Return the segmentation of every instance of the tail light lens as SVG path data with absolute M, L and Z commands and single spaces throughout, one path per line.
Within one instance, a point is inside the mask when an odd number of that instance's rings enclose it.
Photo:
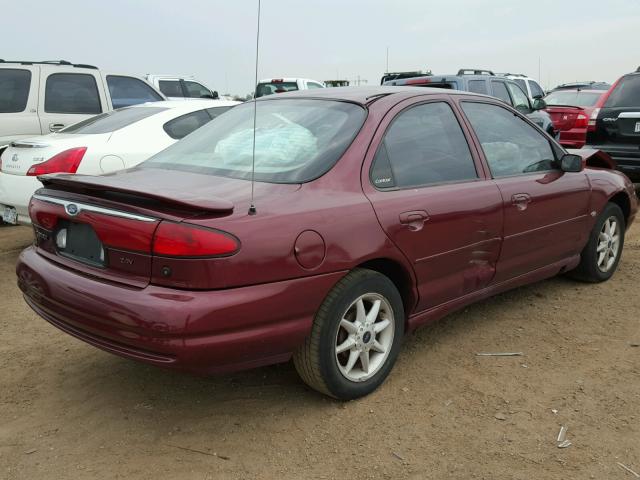
M 155 232 L 153 247 L 153 255 L 176 257 L 202 257 L 225 256 L 236 253 L 240 246 L 239 242 L 235 237 L 228 233 L 213 229 L 178 223 L 162 221 Z
M 589 118 L 585 115 L 581 113 L 577 115 L 574 125 L 574 127 L 578 127 L 582 128 L 587 127 L 589 122 Z
M 64 151 L 56 155 L 44 162 L 31 166 L 27 172 L 27 176 L 35 176 L 53 173 L 76 173 L 79 166 L 87 149 L 86 147 L 79 147 Z
M 595 131 L 596 127 L 597 119 L 601 109 L 599 108 L 595 108 L 592 112 L 590 117 L 588 121 L 588 130 L 591 131 Z

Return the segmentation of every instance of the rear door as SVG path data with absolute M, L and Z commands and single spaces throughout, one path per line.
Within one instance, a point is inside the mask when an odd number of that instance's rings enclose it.
M 367 157 L 372 166 L 363 170 L 363 188 L 374 208 L 381 226 L 413 266 L 417 278 L 419 295 L 418 311 L 439 305 L 486 286 L 493 279 L 501 242 L 502 218 L 502 203 L 500 193 L 495 184 L 486 178 L 475 151 L 470 146 L 465 136 L 465 127 L 461 125 L 448 99 L 443 97 L 436 100 L 431 95 L 426 103 L 413 99 L 401 103 L 389 113 L 379 128 Z
M 0 147 L 14 140 L 42 134 L 37 112 L 39 77 L 40 66 L 32 65 L 17 65 L 9 68 L 0 68 Z
M 98 70 L 58 67 L 41 67 L 40 91 L 40 99 L 38 107 L 38 112 L 42 134 L 48 134 L 110 109 Z
M 495 281 L 500 282 L 567 259 L 579 254 L 586 241 L 588 230 L 588 212 L 590 188 L 585 172 L 573 173 L 562 172 L 558 167 L 562 150 L 556 146 L 540 131 L 509 109 L 499 105 L 485 102 L 461 101 L 462 108 L 471 125 L 480 144 L 494 180 L 501 193 L 504 206 L 504 239 Z

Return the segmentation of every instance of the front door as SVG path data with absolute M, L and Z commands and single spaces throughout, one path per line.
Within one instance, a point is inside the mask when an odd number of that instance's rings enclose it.
M 381 126 L 387 132 L 379 132 L 374 140 L 376 148 L 370 171 L 364 173 L 363 184 L 365 193 L 371 201 L 381 225 L 388 235 L 413 265 L 418 283 L 419 298 L 417 311 L 436 306 L 486 286 L 493 279 L 500 248 L 502 223 L 502 201 L 497 185 L 485 178 L 481 167 L 470 148 L 463 130 L 450 104 L 445 100 L 417 103 L 413 100 L 398 106 L 391 114 L 391 119 Z
M 563 152 L 548 139 L 544 134 L 508 109 L 495 104 L 466 101 L 462 101 L 461 106 L 472 126 L 480 143 L 495 182 L 501 193 L 504 206 L 504 240 L 495 280 L 499 282 L 569 258 L 580 253 L 586 241 L 590 188 L 585 172 L 573 173 L 562 172 L 559 168 L 559 158 Z

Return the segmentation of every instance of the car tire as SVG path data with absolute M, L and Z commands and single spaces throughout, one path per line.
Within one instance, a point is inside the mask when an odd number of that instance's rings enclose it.
M 348 400 L 364 396 L 375 390 L 386 378 L 394 365 L 402 343 L 405 317 L 401 296 L 391 279 L 377 272 L 366 269 L 355 269 L 341 279 L 328 294 L 316 314 L 310 334 L 294 354 L 293 359 L 297 371 L 305 383 L 315 390 L 341 400 Z
M 588 242 L 581 253 L 580 263 L 576 269 L 569 273 L 571 277 L 580 280 L 594 283 L 606 281 L 613 275 L 617 268 L 624 245 L 625 221 L 623 213 L 620 207 L 613 203 L 608 203 L 598 217 L 589 237 Z

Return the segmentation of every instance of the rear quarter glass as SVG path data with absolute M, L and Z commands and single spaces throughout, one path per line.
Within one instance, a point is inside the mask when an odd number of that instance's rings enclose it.
M 28 101 L 31 79 L 31 71 L 22 69 L 0 69 L 0 113 L 17 113 L 25 110 Z

